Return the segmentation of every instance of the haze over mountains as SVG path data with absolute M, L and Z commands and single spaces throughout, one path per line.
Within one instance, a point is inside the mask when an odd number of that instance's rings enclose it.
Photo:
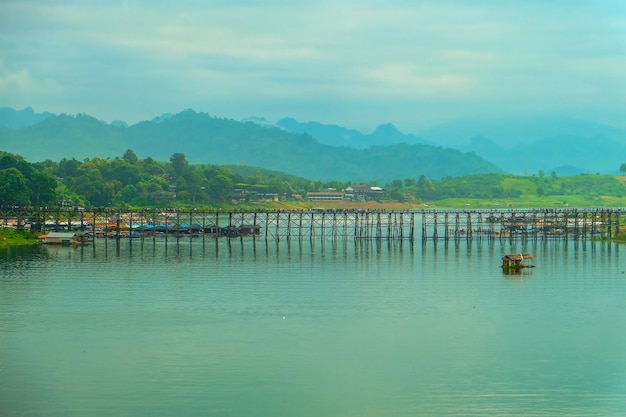
M 558 175 L 574 175 L 580 173 L 618 173 L 620 164 L 626 161 L 626 131 L 609 126 L 585 121 L 561 118 L 511 119 L 505 120 L 454 122 L 435 126 L 417 135 L 402 133 L 392 124 L 383 124 L 369 134 L 345 127 L 314 122 L 299 122 L 291 118 L 284 118 L 274 124 L 260 118 L 250 118 L 241 122 L 212 116 L 188 110 L 175 115 L 167 114 L 130 126 L 121 120 L 108 124 L 86 115 L 69 116 L 35 112 L 30 108 L 19 110 L 0 108 L 0 150 L 20 154 L 30 161 L 57 160 L 68 158 L 119 157 L 127 149 L 133 149 L 139 156 L 167 160 L 175 152 L 184 153 L 191 163 L 228 164 L 243 164 L 277 170 L 311 179 L 367 181 L 388 181 L 393 179 L 416 178 L 422 175 L 432 178 L 494 172 L 507 172 L 524 175 L 555 171 Z
M 511 173 L 521 175 L 536 173 L 540 170 L 548 173 L 554 171 L 561 175 L 574 175 L 582 173 L 617 173 L 621 163 L 626 162 L 626 130 L 616 128 L 602 124 L 562 117 L 544 117 L 538 118 L 501 119 L 478 121 L 456 121 L 438 125 L 424 131 L 417 135 L 400 133 L 393 125 L 381 125 L 368 136 L 355 130 L 315 122 L 301 123 L 289 118 L 280 120 L 277 125 L 289 131 L 300 133 L 308 132 L 322 143 L 354 147 L 358 148 L 391 143 L 417 143 L 454 148 L 466 152 L 473 152 Z

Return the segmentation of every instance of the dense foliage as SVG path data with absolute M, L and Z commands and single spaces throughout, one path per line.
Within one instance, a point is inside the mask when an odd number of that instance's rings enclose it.
M 243 165 L 226 166 L 191 164 L 183 153 L 174 153 L 166 163 L 152 158 L 139 159 L 133 150 L 128 149 L 122 156 L 111 159 L 94 158 L 82 160 L 64 158 L 58 162 L 48 160 L 33 164 L 16 155 L 0 152 L 0 205 L 61 205 L 103 207 L 128 207 L 205 206 L 229 204 L 242 204 L 273 198 L 285 201 L 302 199 L 308 191 L 342 190 L 352 183 L 339 181 L 313 181 L 279 172 Z M 369 183 L 384 187 L 386 200 L 415 203 L 452 199 L 512 199 L 531 196 L 540 197 L 577 195 L 592 198 L 604 196 L 621 197 L 626 196 L 626 186 L 612 175 L 588 174 L 570 177 L 546 176 L 541 171 L 535 176 L 515 176 L 508 174 L 483 174 L 430 180 L 424 174 L 417 178 L 396 179 L 384 184 Z
M 44 205 L 52 203 L 56 201 L 56 188 L 57 182 L 54 177 L 44 170 L 40 169 L 29 163 L 19 156 L 0 152 L 0 205 Z
M 215 204 L 235 201 L 239 203 L 270 193 L 289 199 L 297 190 L 314 189 L 322 184 L 280 173 L 256 168 L 245 167 L 190 164 L 185 155 L 181 153 L 174 153 L 166 163 L 151 158 L 139 159 L 133 150 L 127 150 L 122 157 L 111 159 L 94 158 L 82 160 L 64 158 L 58 163 L 49 160 L 32 165 L 58 179 L 58 186 L 56 192 L 58 203 L 64 205 L 101 207 L 114 206 L 165 206 Z M 237 169 L 246 175 L 238 174 Z
M 416 181 L 412 179 L 401 181 L 393 181 L 386 187 L 387 195 L 399 200 L 407 200 L 412 198 L 418 201 L 433 201 L 456 198 L 475 199 L 512 199 L 528 196 L 546 197 L 551 196 L 569 196 L 576 195 L 588 197 L 599 197 L 604 196 L 621 197 L 626 196 L 626 187 L 614 175 L 584 174 L 568 177 L 560 177 L 553 173 L 548 178 L 540 171 L 538 175 L 528 176 L 516 176 L 509 174 L 485 174 L 453 178 L 448 176 L 440 180 L 430 180 L 423 176 Z

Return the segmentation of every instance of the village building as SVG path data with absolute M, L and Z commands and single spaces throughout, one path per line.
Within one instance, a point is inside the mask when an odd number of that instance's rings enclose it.
M 344 190 L 346 199 L 365 201 L 377 201 L 381 199 L 384 195 L 384 191 L 381 187 L 375 186 L 370 186 L 363 183 L 359 185 L 353 185 L 348 187 Z
M 306 196 L 308 200 L 317 201 L 340 201 L 344 199 L 345 192 L 331 191 L 322 191 L 320 192 L 307 192 Z

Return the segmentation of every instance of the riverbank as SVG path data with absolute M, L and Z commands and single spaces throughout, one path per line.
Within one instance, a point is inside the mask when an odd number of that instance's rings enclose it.
M 11 229 L 0 229 L 0 249 L 11 246 L 19 246 L 37 244 L 39 241 L 38 237 L 34 234 L 28 231 L 18 231 Z
M 419 203 L 405 203 L 394 201 L 370 201 L 366 202 L 352 201 L 309 201 L 275 202 L 253 205 L 248 208 L 255 209 L 265 207 L 273 209 L 309 209 L 313 208 L 324 209 L 350 209 L 395 210 L 440 209 L 531 209 L 539 208 L 558 209 L 576 208 L 580 209 L 599 208 L 615 208 L 626 207 L 626 197 L 603 197 L 587 198 L 580 196 L 552 196 L 537 198 L 495 199 L 483 199 L 453 198 L 442 200 Z

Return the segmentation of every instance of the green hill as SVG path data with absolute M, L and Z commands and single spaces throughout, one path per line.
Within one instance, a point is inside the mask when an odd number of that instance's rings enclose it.
M 167 160 L 175 153 L 182 153 L 193 164 L 232 164 L 256 166 L 315 180 L 386 181 L 399 178 L 415 178 L 423 175 L 432 178 L 503 172 L 500 168 L 473 153 L 464 153 L 457 150 L 421 144 L 399 144 L 358 149 L 323 145 L 308 135 L 290 133 L 280 129 L 214 117 L 188 110 L 166 119 L 141 122 L 129 127 L 107 124 L 87 115 L 70 116 L 66 115 L 51 116 L 34 125 L 18 129 L 0 129 L 0 150 L 21 155 L 31 161 L 58 160 L 65 158 L 114 158 L 131 148 L 140 157 L 151 157 L 157 160 Z

